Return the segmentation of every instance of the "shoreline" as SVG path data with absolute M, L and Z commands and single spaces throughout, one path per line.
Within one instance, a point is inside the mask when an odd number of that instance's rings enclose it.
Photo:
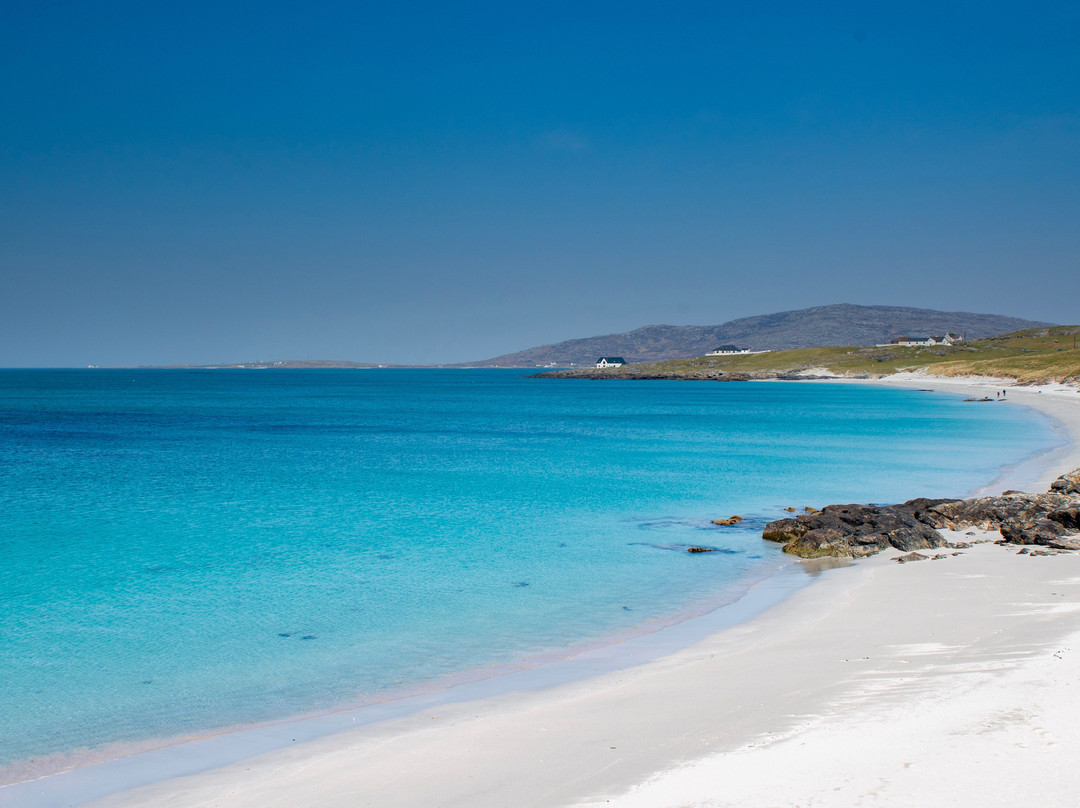
M 649 662 L 695 644 L 711 635 L 750 620 L 811 583 L 820 570 L 836 564 L 832 558 L 808 566 L 777 552 L 773 564 L 760 566 L 756 577 L 742 580 L 676 614 L 654 618 L 631 628 L 535 657 L 465 670 L 368 700 L 261 722 L 223 727 L 189 735 L 151 738 L 141 742 L 121 743 L 54 756 L 62 761 L 61 768 L 30 774 L 29 778 L 0 782 L 0 805 L 6 806 L 5 796 L 20 806 L 96 805 L 96 800 L 136 788 L 220 768 L 285 749 L 295 742 L 314 742 L 339 733 L 404 718 L 429 710 L 508 696 L 525 691 L 561 686 Z
M 899 373 L 873 380 L 838 378 L 814 380 L 826 383 L 837 382 L 914 389 L 928 389 L 971 396 L 983 396 L 1000 389 L 1008 392 L 1004 403 L 1014 403 L 1029 407 L 1053 423 L 1052 431 L 1061 438 L 1063 445 L 1046 454 L 1023 458 L 1003 471 L 999 478 L 971 492 L 968 496 L 983 496 L 1012 487 L 1043 492 L 1057 476 L 1080 465 L 1080 387 L 1059 384 L 1019 385 L 1012 379 L 944 377 L 918 373 Z M 1027 473 L 1014 471 L 1030 464 L 1031 468 Z
M 293 793 L 291 800 L 282 795 L 280 804 L 339 805 L 340 788 L 362 788 L 349 799 L 359 799 L 377 793 L 371 804 L 387 805 L 427 803 L 473 805 L 530 804 L 573 804 L 601 791 L 611 794 L 623 792 L 658 772 L 686 760 L 686 749 L 668 744 L 663 755 L 657 752 L 656 741 L 650 740 L 652 753 L 639 753 L 613 763 L 609 760 L 621 747 L 601 750 L 610 754 L 579 754 L 580 742 L 571 740 L 577 729 L 538 737 L 531 726 L 537 709 L 562 715 L 567 727 L 576 726 L 575 707 L 620 723 L 604 693 L 611 688 L 620 689 L 624 681 L 641 683 L 665 672 L 677 679 L 693 679 L 699 692 L 707 692 L 700 674 L 695 679 L 689 662 L 701 660 L 701 648 L 731 642 L 750 633 L 774 631 L 779 615 L 789 615 L 807 598 L 825 603 L 863 585 L 854 583 L 864 575 L 856 570 L 883 570 L 878 574 L 891 575 L 897 565 L 885 565 L 883 558 L 866 560 L 818 580 L 748 620 L 735 618 L 731 625 L 711 627 L 709 637 L 661 657 L 655 653 L 615 671 L 588 673 L 553 683 L 536 681 L 485 694 L 458 693 L 458 698 L 442 702 L 421 699 L 404 715 L 388 714 L 358 729 L 345 730 L 348 718 L 310 738 L 298 737 L 295 746 L 284 735 L 294 734 L 299 722 L 341 718 L 346 711 L 282 722 L 254 729 L 270 731 L 278 748 L 247 750 L 259 756 L 237 755 L 236 762 L 172 780 L 163 770 L 152 783 L 130 792 L 118 793 L 92 804 L 111 805 L 165 804 L 170 805 L 206 804 L 214 793 L 229 794 L 229 804 L 275 804 L 279 793 Z M 1037 480 L 1052 479 L 1060 472 L 1080 465 L 1080 395 L 1070 406 L 1067 396 L 1030 392 L 1030 396 L 1047 396 L 1027 403 L 1021 389 L 1002 383 L 1016 402 L 1032 406 L 1058 423 L 1069 443 L 1049 456 L 1032 459 L 1038 465 Z M 438 801 L 462 783 L 457 771 L 445 770 L 442 777 L 430 775 L 431 756 L 454 758 L 458 746 L 468 738 L 483 755 L 494 755 L 502 762 L 470 776 L 469 787 L 478 791 L 460 794 L 460 802 Z M 556 793 L 537 784 L 539 801 L 530 803 L 516 792 L 522 773 L 516 770 L 537 751 L 556 764 L 543 766 L 548 778 L 570 779 L 576 788 Z M 986 392 L 996 380 L 960 380 L 913 376 L 905 379 L 859 380 L 838 378 L 830 381 L 936 388 L 939 392 Z M 421 784 L 390 782 L 377 787 L 379 770 L 394 770 L 394 764 L 410 771 L 423 771 L 430 795 L 415 791 Z M 664 693 L 649 683 L 635 697 L 653 705 L 646 710 L 621 707 L 645 720 L 665 709 Z M 327 787 L 322 804 L 296 772 L 317 769 L 334 787 Z M 524 737 L 509 744 L 515 755 L 499 748 L 507 735 L 524 731 Z M 406 747 L 415 742 L 421 745 L 435 743 L 424 759 Z M 346 770 L 354 764 L 334 763 L 346 759 L 363 764 L 350 775 Z M 686 735 L 686 728 L 672 721 L 676 735 Z M 731 732 L 712 743 L 733 743 Z M 651 736 L 651 730 L 639 725 L 634 732 Z M 53 777 L 64 778 L 87 769 L 77 769 Z M 586 652 L 605 654 L 612 646 Z M 175 756 L 179 746 L 173 745 L 165 752 Z M 728 710 L 737 713 L 742 707 L 729 703 Z M 501 742 L 487 735 L 494 727 Z M 522 708 L 533 718 L 522 721 Z M 77 784 L 70 791 L 86 795 Z M 590 775 L 589 766 L 597 767 L 599 774 Z M 0 801 L 4 800 L 6 788 L 0 788 Z M 44 780 L 14 784 L 21 787 Z M 825 599 L 824 591 L 838 589 Z M 214 743 L 214 737 L 197 742 Z M 25 804 L 55 804 L 43 801 Z M 1000 480 L 1010 478 L 1007 470 Z

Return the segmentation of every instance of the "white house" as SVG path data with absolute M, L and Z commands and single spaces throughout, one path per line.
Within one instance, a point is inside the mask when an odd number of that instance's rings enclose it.
M 753 352 L 747 348 L 743 348 L 733 345 L 723 345 L 716 348 L 712 351 L 706 354 L 706 356 L 736 355 L 743 354 L 749 354 Z
M 602 357 L 596 361 L 596 368 L 620 367 L 627 362 L 621 357 Z
M 913 347 L 927 347 L 937 345 L 945 345 L 950 346 L 964 341 L 963 337 L 953 332 L 948 332 L 941 336 L 922 336 L 914 337 L 906 336 L 894 338 L 887 344 L 877 346 L 880 347 L 890 347 L 894 346 Z

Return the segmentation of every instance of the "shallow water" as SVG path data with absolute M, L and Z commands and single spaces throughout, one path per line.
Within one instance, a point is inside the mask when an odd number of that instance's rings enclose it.
M 776 547 L 760 541 L 761 526 L 785 507 L 963 493 L 993 479 L 1000 468 L 1056 442 L 1044 420 L 1017 406 L 966 405 L 955 395 L 838 385 L 665 382 L 633 383 L 529 380 L 520 371 L 0 371 L 0 599 L 0 761 L 274 718 L 374 697 L 482 666 L 512 663 L 719 603 L 782 563 Z M 713 527 L 709 520 L 737 513 L 748 518 L 736 527 Z M 719 552 L 688 555 L 691 544 L 715 547 Z

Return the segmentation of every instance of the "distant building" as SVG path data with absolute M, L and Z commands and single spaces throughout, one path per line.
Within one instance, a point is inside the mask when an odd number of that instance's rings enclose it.
M 964 341 L 962 336 L 953 332 L 949 332 L 940 336 L 903 336 L 894 338 L 887 344 L 878 347 L 902 346 L 903 347 L 926 347 L 938 345 L 953 345 Z
M 705 355 L 710 356 L 733 355 L 743 354 L 748 354 L 753 353 L 750 349 L 741 347 L 734 345 L 722 345 Z
M 596 361 L 596 368 L 620 367 L 627 362 L 621 357 L 602 357 Z

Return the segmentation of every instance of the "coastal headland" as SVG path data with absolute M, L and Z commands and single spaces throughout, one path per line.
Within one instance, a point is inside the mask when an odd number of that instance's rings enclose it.
M 979 340 L 961 341 L 951 345 L 890 345 L 804 348 L 729 355 L 706 355 L 695 358 L 650 362 L 634 362 L 616 367 L 553 370 L 535 374 L 535 378 L 550 379 L 727 381 L 829 379 L 877 379 L 901 373 L 919 373 L 940 377 L 959 377 L 998 378 L 1016 383 L 1031 384 L 1080 381 L 1080 325 L 1032 328 Z
M 1072 692 L 1080 672 L 1080 553 L 1036 555 L 1014 546 L 996 544 L 1000 531 L 942 528 L 943 539 L 960 548 L 920 564 L 895 564 L 902 551 L 891 548 L 852 563 L 827 559 L 798 562 L 817 580 L 756 617 L 663 658 L 584 679 L 434 707 L 366 726 L 299 742 L 236 763 L 125 790 L 120 778 L 113 794 L 89 804 L 100 806 L 311 805 L 555 806 L 807 805 L 1020 804 L 1070 805 L 1080 784 L 1073 762 L 1080 747 L 1080 708 Z M 1005 386 L 1010 404 L 1032 406 L 1056 420 L 1064 445 L 1031 465 L 1009 471 L 979 494 L 999 494 L 1010 487 L 1043 492 L 1058 475 L 1080 466 L 1080 394 L 1070 386 L 1019 387 L 1000 380 L 937 379 L 907 374 L 867 383 L 939 389 L 982 398 Z M 33 782 L 0 789 L 0 800 L 15 805 L 69 804 L 35 796 Z

